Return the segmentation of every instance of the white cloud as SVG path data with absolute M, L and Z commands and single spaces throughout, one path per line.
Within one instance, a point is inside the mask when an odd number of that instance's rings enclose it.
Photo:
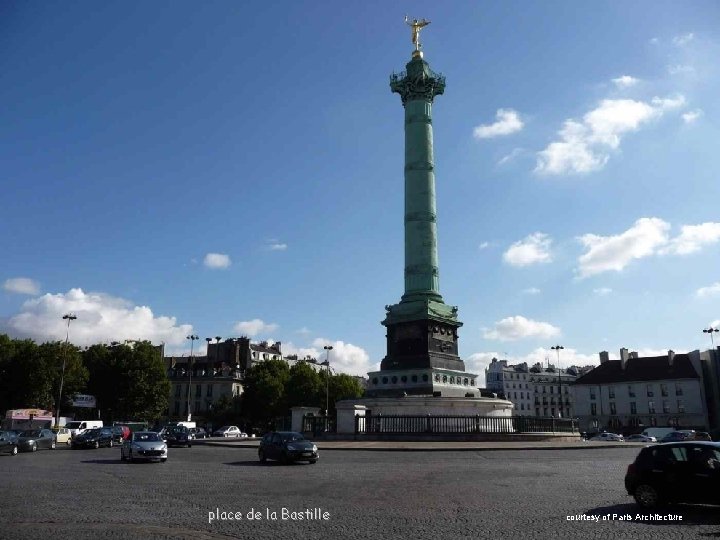
M 296 333 L 304 335 L 306 335 L 310 334 L 310 330 L 306 327 L 302 327 L 302 328 L 296 331 Z
M 502 255 L 505 262 L 514 266 L 525 266 L 538 263 L 547 263 L 553 260 L 549 251 L 552 240 L 549 236 L 543 233 L 537 232 L 528 236 L 524 239 L 515 243 Z
M 254 337 L 261 334 L 269 334 L 277 330 L 280 327 L 274 323 L 266 323 L 259 319 L 255 319 L 248 321 L 241 321 L 236 323 L 233 328 L 235 332 L 250 337 Z
M 597 288 L 593 290 L 594 293 L 599 296 L 606 296 L 612 293 L 612 288 L 603 287 L 601 288 Z
M 523 294 L 534 295 L 540 294 L 541 290 L 538 288 L 534 287 L 530 287 L 523 290 L 522 291 Z
M 658 218 L 641 218 L 629 229 L 618 235 L 605 237 L 593 234 L 586 234 L 577 239 L 588 249 L 579 259 L 579 270 L 581 278 L 611 270 L 621 271 L 634 259 L 638 259 L 652 255 L 658 248 L 668 242 L 668 237 L 667 233 L 671 225 Z
M 496 122 L 488 125 L 482 125 L 475 127 L 473 133 L 475 138 L 479 139 L 492 138 L 511 134 L 520 131 L 524 125 L 517 112 L 512 109 L 498 109 L 496 113 Z
M 649 43 L 655 45 L 659 43 L 660 42 L 659 38 L 655 37 L 654 37 L 649 40 Z
M 696 292 L 696 296 L 701 298 L 715 296 L 720 296 L 720 282 L 717 282 L 709 286 L 705 287 L 698 288 Z
M 479 246 L 479 250 L 483 250 L 489 247 L 490 245 L 490 243 L 486 241 L 484 242 L 482 242 Z
M 266 249 L 267 249 L 271 251 L 285 251 L 288 247 L 288 245 L 275 240 L 270 240 L 266 245 Z
M 226 269 L 231 265 L 231 261 L 229 256 L 225 254 L 215 253 L 207 253 L 204 258 L 203 264 L 207 267 L 213 269 Z
M 691 32 L 686 34 L 673 37 L 672 42 L 673 44 L 680 47 L 684 46 L 694 39 L 694 33 Z
M 483 338 L 504 341 L 513 341 L 528 338 L 540 338 L 545 339 L 561 335 L 560 329 L 548 323 L 536 321 L 520 316 L 506 317 L 500 321 L 496 322 L 493 329 L 483 328 Z
M 674 65 L 668 65 L 667 68 L 669 75 L 678 75 L 694 73 L 695 69 L 693 66 L 687 65 L 676 64 Z
M 623 89 L 631 87 L 635 85 L 639 82 L 639 79 L 628 75 L 624 75 L 617 78 L 612 79 L 612 81 L 616 86 L 618 88 Z
M 156 344 L 181 345 L 185 343 L 187 335 L 192 334 L 192 325 L 178 325 L 175 317 L 155 316 L 149 307 L 133 305 L 130 301 L 103 293 L 85 293 L 82 289 L 76 288 L 64 293 L 48 294 L 26 301 L 23 305 L 20 312 L 6 320 L 4 325 L 10 335 L 31 338 L 37 341 L 64 340 L 66 336 L 67 322 L 61 318 L 70 312 L 78 317 L 70 325 L 70 341 L 77 345 L 89 345 L 114 341 L 135 340 L 148 340 Z
M 14 293 L 34 296 L 39 294 L 40 290 L 40 284 L 36 281 L 29 278 L 19 277 L 17 278 L 11 278 L 6 280 L 3 285 L 4 290 Z
M 683 225 L 681 228 L 681 234 L 671 240 L 668 246 L 660 250 L 660 254 L 673 254 L 684 255 L 694 253 L 701 250 L 705 245 L 713 244 L 720 241 L 720 223 L 716 222 L 707 222 L 699 225 Z
M 373 371 L 379 369 L 379 364 L 371 366 L 369 356 L 365 350 L 360 347 L 341 341 L 333 341 L 322 338 L 316 338 L 312 343 L 312 347 L 297 347 L 291 343 L 283 344 L 283 355 L 296 354 L 301 358 L 306 356 L 310 356 L 318 360 L 318 362 L 324 362 L 327 357 L 327 351 L 322 348 L 327 345 L 334 347 L 329 354 L 330 367 L 332 372 L 366 376 L 369 371 Z
M 638 130 L 643 125 L 662 116 L 667 111 L 685 105 L 685 98 L 680 95 L 668 98 L 653 98 L 650 103 L 628 99 L 605 99 L 594 109 L 585 114 L 581 122 L 572 119 L 566 120 L 559 134 L 559 140 L 552 142 L 543 150 L 538 152 L 535 172 L 542 174 L 589 173 L 603 168 L 610 156 L 609 151 L 618 149 L 623 135 Z
M 694 122 L 698 119 L 703 115 L 703 111 L 700 109 L 694 109 L 696 110 L 686 112 L 682 114 L 682 119 L 686 124 L 690 124 Z
M 715 320 L 710 323 L 709 326 L 710 327 L 716 328 L 720 327 L 720 318 L 719 320 Z
M 500 159 L 497 164 L 498 166 L 502 166 L 512 161 L 516 158 L 524 153 L 524 150 L 521 148 L 514 148 L 511 152 Z

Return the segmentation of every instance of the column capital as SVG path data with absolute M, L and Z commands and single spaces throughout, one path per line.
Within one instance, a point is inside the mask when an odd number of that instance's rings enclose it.
M 424 100 L 432 103 L 435 96 L 443 94 L 445 87 L 445 77 L 432 71 L 427 63 L 420 57 L 416 55 L 406 66 L 406 71 L 398 74 L 394 73 L 390 76 L 390 86 L 392 92 L 400 94 L 403 105 L 412 100 Z

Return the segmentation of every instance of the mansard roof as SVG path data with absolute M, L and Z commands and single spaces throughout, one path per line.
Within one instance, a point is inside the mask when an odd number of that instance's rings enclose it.
M 652 357 L 629 358 L 623 370 L 620 360 L 608 360 L 577 379 L 573 384 L 580 385 L 592 385 L 631 382 L 653 381 L 683 379 L 695 379 L 700 378 L 691 362 L 688 354 L 675 354 L 671 365 L 667 355 Z

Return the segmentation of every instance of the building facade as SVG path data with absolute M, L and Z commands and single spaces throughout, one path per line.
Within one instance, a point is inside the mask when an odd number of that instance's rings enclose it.
M 640 432 L 644 427 L 659 426 L 673 426 L 679 428 L 707 430 L 708 418 L 699 350 L 680 355 L 669 350 L 667 355 L 655 357 L 640 357 L 624 348 L 620 352 L 620 360 L 610 360 L 606 351 L 600 352 L 600 365 L 576 380 L 573 386 L 573 391 L 580 430 L 591 432 L 604 430 L 622 432 Z
M 570 385 L 577 379 L 579 374 L 590 370 L 590 367 L 580 368 L 575 366 L 565 369 L 558 369 L 552 364 L 545 366 L 537 362 L 532 368 L 525 363 L 513 365 L 508 365 L 507 360 L 499 360 L 494 357 L 485 372 L 486 378 L 486 389 L 512 402 L 514 406 L 514 414 L 522 416 L 572 418 L 575 414 L 574 400 Z

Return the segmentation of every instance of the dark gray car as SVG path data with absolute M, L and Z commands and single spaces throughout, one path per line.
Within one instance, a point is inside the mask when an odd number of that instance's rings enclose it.
M 34 452 L 40 449 L 55 449 L 56 441 L 55 435 L 50 429 L 23 430 L 18 439 L 17 444 L 20 451 L 25 451 Z
M 0 453 L 7 453 L 11 455 L 16 455 L 18 452 L 17 441 L 17 437 L 15 433 L 11 432 L 4 431 L 0 431 Z
M 261 439 L 258 455 L 261 462 L 264 462 L 268 459 L 278 460 L 284 463 L 289 463 L 297 461 L 307 461 L 312 464 L 316 463 L 319 458 L 317 446 L 313 442 L 306 440 L 301 433 L 295 432 L 269 432 Z

